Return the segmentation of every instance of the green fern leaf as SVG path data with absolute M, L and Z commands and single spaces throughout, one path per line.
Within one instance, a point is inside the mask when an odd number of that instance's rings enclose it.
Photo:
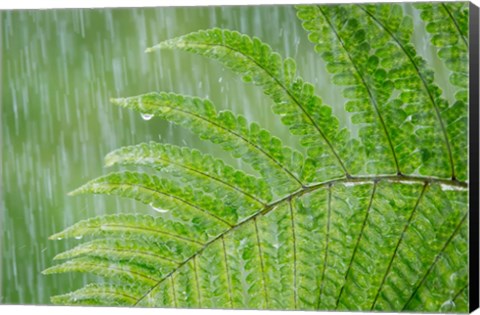
M 97 194 L 116 195 L 134 199 L 151 206 L 155 210 L 162 213 L 172 210 L 172 215 L 183 221 L 190 221 L 192 217 L 199 221 L 196 227 L 192 226 L 193 229 L 188 232 L 193 238 L 205 239 L 205 230 L 209 230 L 215 233 L 225 227 L 230 226 L 237 221 L 237 215 L 236 210 L 219 203 L 212 198 L 197 190 L 192 189 L 188 187 L 181 189 L 166 179 L 153 176 L 144 173 L 124 172 L 122 173 L 113 173 L 96 179 L 90 182 L 70 193 L 70 195 L 76 195 L 90 193 Z
M 279 139 L 270 135 L 270 133 L 255 123 L 249 125 L 243 116 L 235 116 L 229 111 L 216 112 L 214 107 L 209 101 L 168 93 L 152 93 L 135 97 L 112 100 L 115 104 L 159 117 L 188 128 L 203 139 L 221 145 L 224 150 L 231 152 L 234 157 L 241 158 L 248 163 L 268 180 L 272 182 L 272 189 L 280 195 L 291 192 L 303 186 L 299 178 L 302 174 L 303 158 L 301 153 L 283 145 Z
M 455 164 L 459 166 L 461 177 L 465 177 L 465 152 L 455 152 L 456 163 L 453 161 L 451 145 L 454 136 L 447 131 L 440 111 L 449 105 L 440 96 L 442 91 L 433 84 L 433 73 L 424 66 L 425 61 L 417 56 L 410 42 L 413 25 L 410 17 L 404 17 L 400 5 L 388 5 L 370 5 L 365 9 L 358 5 L 308 6 L 299 6 L 298 16 L 304 21 L 304 27 L 310 32 L 309 39 L 316 44 L 316 49 L 327 63 L 327 68 L 333 75 L 333 83 L 348 86 L 344 91 L 344 95 L 352 100 L 345 105 L 347 110 L 355 113 L 352 117 L 352 122 L 362 125 L 360 133 L 368 155 L 375 161 L 388 161 L 393 159 L 396 173 L 413 174 L 418 170 L 421 174 L 447 178 L 456 178 Z M 373 173 L 391 173 L 392 165 L 375 168 L 368 170 Z M 400 91 L 398 97 L 392 97 L 396 90 Z
M 156 284 L 162 277 L 161 271 L 152 269 L 126 261 L 116 261 L 109 259 L 104 259 L 93 257 L 82 257 L 69 260 L 61 264 L 49 268 L 43 271 L 43 274 L 50 274 L 70 272 L 88 272 L 117 281 L 129 283 L 134 283 L 146 287 L 150 287 Z
M 450 106 L 444 92 L 435 84 L 433 72 L 417 52 L 411 41 L 413 21 L 399 5 L 361 5 L 298 6 L 298 15 L 325 62 L 335 84 L 343 86 L 352 122 L 359 126 L 358 139 L 338 127 L 338 121 L 314 93 L 312 86 L 299 78 L 292 59 L 284 60 L 267 45 L 240 33 L 217 29 L 197 32 L 164 42 L 153 48 L 177 48 L 212 58 L 262 88 L 274 101 L 274 111 L 307 148 L 307 157 L 288 147 L 258 125 L 228 111 L 218 112 L 209 101 L 170 93 L 154 93 L 113 100 L 115 104 L 161 118 L 187 128 L 204 140 L 209 140 L 252 166 L 262 177 L 257 178 L 196 150 L 165 144 L 152 143 L 122 148 L 107 155 L 105 164 L 147 168 L 154 174 L 135 172 L 112 173 L 87 183 L 71 194 L 93 193 L 121 196 L 147 204 L 159 212 L 157 216 L 118 214 L 84 220 L 50 238 L 94 238 L 54 257 L 67 261 L 44 270 L 45 274 L 68 272 L 88 272 L 108 278 L 109 284 L 89 285 L 79 290 L 51 298 L 59 304 L 142 306 L 149 307 L 391 311 L 464 312 L 468 311 L 468 185 L 467 181 L 466 100 L 462 99 L 461 69 L 446 57 L 468 33 L 465 4 L 418 4 L 440 54 L 452 71 L 452 82 L 458 89 L 456 103 Z M 456 28 L 438 23 L 440 15 Z
M 183 231 L 184 227 L 189 227 L 188 221 L 182 223 L 166 221 L 163 217 L 154 217 L 147 215 L 130 215 L 123 214 L 119 215 L 110 215 L 81 221 L 63 231 L 51 236 L 50 239 L 55 240 L 60 240 L 66 238 L 75 238 L 80 239 L 85 236 L 89 236 L 111 238 L 121 238 L 131 246 L 135 246 L 140 241 L 146 242 L 155 248 L 154 253 L 158 253 L 160 257 L 167 257 L 174 261 L 181 261 L 195 253 L 203 244 L 195 239 L 186 237 Z M 76 256 L 76 252 L 84 252 L 89 250 L 89 245 L 85 248 L 80 247 L 60 255 L 59 259 L 65 257 Z M 95 250 L 91 246 L 90 250 Z
M 276 104 L 272 107 L 275 114 L 280 115 L 283 123 L 288 126 L 292 134 L 301 136 L 301 144 L 306 146 L 309 158 L 307 162 L 315 173 L 306 175 L 306 179 L 310 181 L 323 181 L 347 174 L 356 174 L 364 161 L 358 149 L 358 143 L 354 141 L 348 142 L 348 131 L 339 129 L 337 118 L 332 115 L 330 107 L 323 104 L 320 98 L 314 94 L 314 88 L 297 75 L 295 62 L 290 58 L 283 60 L 279 54 L 272 51 L 271 47 L 257 38 L 251 38 L 244 34 L 223 29 L 212 29 L 188 34 L 181 37 L 166 41 L 146 50 L 150 52 L 159 49 L 179 49 L 204 56 L 219 61 L 224 66 L 241 75 L 244 81 L 252 83 L 261 87 L 266 95 L 270 96 Z
M 431 42 L 436 47 L 439 58 L 444 62 L 446 66 L 451 72 L 449 80 L 452 85 L 455 92 L 455 97 L 457 101 L 452 105 L 441 107 L 442 113 L 447 125 L 447 131 L 451 140 L 453 155 L 458 164 L 456 167 L 456 176 L 461 180 L 466 180 L 468 171 L 467 166 L 466 154 L 468 145 L 466 133 L 468 129 L 468 90 L 469 80 L 468 69 L 469 65 L 468 58 L 468 2 L 460 2 L 458 3 L 442 3 L 441 5 L 419 4 L 414 6 L 420 10 L 422 19 L 426 24 L 426 29 L 431 35 Z
M 182 184 L 188 183 L 205 191 L 212 194 L 215 198 L 222 199 L 229 203 L 235 202 L 234 207 L 240 212 L 260 207 L 272 199 L 270 189 L 264 180 L 249 175 L 226 164 L 222 161 L 211 156 L 186 147 L 181 148 L 173 145 L 152 142 L 145 144 L 121 148 L 110 153 L 105 157 L 106 166 L 121 165 L 148 166 L 161 171 L 163 176 L 171 176 L 180 180 Z
M 112 285 L 108 285 L 90 284 L 83 288 L 71 293 L 54 297 L 51 301 L 56 304 L 71 305 L 94 306 L 128 306 L 135 302 L 141 292 L 139 287 Z M 133 294 L 137 291 L 137 295 Z
M 72 249 L 62 253 L 54 257 L 55 260 L 64 259 L 69 259 L 80 256 L 90 256 L 102 258 L 110 258 L 118 260 L 129 260 L 138 264 L 147 266 L 151 266 L 155 268 L 163 267 L 171 269 L 180 263 L 165 255 L 165 251 L 153 243 L 149 243 L 141 240 L 130 239 L 127 244 L 124 239 L 100 239 L 82 244 Z

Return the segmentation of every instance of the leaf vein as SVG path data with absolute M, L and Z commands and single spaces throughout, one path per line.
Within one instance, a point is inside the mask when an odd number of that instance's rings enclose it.
M 340 292 L 337 298 L 335 310 L 338 309 L 339 303 L 342 295 L 344 291 L 345 286 L 347 282 L 349 274 L 351 270 L 356 253 L 359 247 L 360 242 L 362 238 L 364 230 L 366 226 L 367 221 L 369 217 L 370 211 L 372 207 L 373 201 L 377 187 L 377 181 L 374 181 L 374 184 L 368 207 L 362 224 L 361 229 L 350 260 L 344 279 L 345 280 L 340 290 Z

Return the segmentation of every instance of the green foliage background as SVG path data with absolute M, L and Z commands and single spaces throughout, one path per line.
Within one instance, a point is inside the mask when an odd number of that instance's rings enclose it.
M 193 146 L 201 146 L 198 142 L 184 133 L 164 123 L 156 129 L 149 123 L 142 122 L 137 116 L 109 108 L 105 98 L 112 96 L 110 91 L 115 90 L 120 96 L 127 95 L 133 95 L 152 90 L 174 91 L 186 94 L 209 97 L 217 104 L 222 104 L 222 108 L 230 108 L 237 113 L 242 113 L 252 120 L 260 121 L 262 125 L 282 138 L 288 144 L 294 145 L 294 143 L 285 131 L 285 127 L 280 126 L 276 121 L 270 119 L 269 101 L 255 89 L 236 84 L 240 83 L 217 65 L 190 57 L 183 60 L 174 55 L 161 53 L 161 59 L 152 57 L 139 57 L 131 51 L 139 53 L 143 47 L 136 42 L 140 38 L 144 39 L 150 35 L 154 37 L 154 42 L 158 41 L 159 32 L 149 33 L 148 27 L 155 23 L 146 23 L 148 14 L 155 15 L 153 11 L 136 10 L 132 11 L 118 10 L 103 16 L 106 27 L 110 34 L 113 45 L 118 51 L 106 44 L 105 37 L 97 37 L 96 45 L 91 46 L 87 45 L 82 49 L 68 49 L 69 36 L 59 36 L 57 50 L 64 51 L 67 57 L 64 63 L 58 63 L 56 70 L 55 65 L 46 55 L 45 42 L 50 48 L 55 39 L 45 40 L 45 35 L 38 34 L 39 39 L 39 48 L 43 57 L 43 62 L 36 63 L 31 61 L 32 52 L 24 45 L 19 45 L 18 50 L 24 49 L 24 61 L 12 66 L 8 61 L 13 59 L 5 59 L 4 66 L 7 70 L 12 69 L 13 73 L 22 73 L 28 77 L 37 74 L 36 68 L 40 64 L 44 64 L 48 69 L 48 75 L 56 74 L 55 80 L 45 80 L 40 77 L 36 80 L 36 84 L 32 86 L 33 93 L 25 92 L 19 93 L 18 89 L 3 85 L 3 89 L 11 92 L 10 101 L 14 104 L 13 110 L 10 114 L 15 122 L 10 130 L 5 131 L 9 135 L 21 135 L 24 130 L 17 121 L 20 116 L 35 113 L 35 109 L 30 109 L 31 102 L 27 101 L 36 93 L 49 104 L 52 98 L 56 100 L 57 111 L 45 111 L 44 106 L 39 108 L 40 116 L 48 120 L 58 121 L 64 128 L 57 132 L 47 128 L 53 128 L 51 124 L 42 124 L 36 129 L 32 126 L 33 137 L 46 143 L 50 150 L 40 149 L 35 145 L 30 146 L 20 145 L 18 149 L 24 156 L 25 162 L 17 158 L 19 154 L 9 156 L 13 167 L 6 166 L 4 174 L 9 174 L 8 169 L 25 169 L 31 172 L 37 169 L 30 166 L 28 158 L 33 152 L 45 153 L 45 163 L 53 163 L 51 168 L 42 167 L 43 171 L 47 170 L 56 175 L 63 186 L 59 189 L 52 188 L 50 173 L 43 177 L 47 181 L 43 183 L 51 197 L 46 200 L 53 203 L 53 190 L 56 197 L 62 189 L 71 190 L 65 180 L 69 178 L 63 171 L 59 173 L 58 165 L 64 163 L 65 169 L 71 168 L 70 153 L 74 162 L 77 161 L 79 170 L 85 172 L 80 175 L 83 182 L 87 178 L 92 177 L 90 171 L 96 171 L 95 176 L 100 173 L 99 169 L 91 167 L 91 160 L 99 160 L 98 155 L 105 155 L 105 148 L 109 150 L 123 145 L 141 142 L 151 139 L 155 139 L 156 134 L 168 135 L 166 141 Z M 161 39 L 169 38 L 194 30 L 218 26 L 238 30 L 245 33 L 258 36 L 265 40 L 283 55 L 293 57 L 300 62 L 298 68 L 300 74 L 308 81 L 315 83 L 318 93 L 327 104 L 339 104 L 333 110 L 340 118 L 340 125 L 355 132 L 356 128 L 350 124 L 350 114 L 343 114 L 343 104 L 346 100 L 339 96 L 341 89 L 328 84 L 328 77 L 322 69 L 323 65 L 318 56 L 307 52 L 312 50 L 306 43 L 305 36 L 298 23 L 295 19 L 295 13 L 291 7 L 276 7 L 272 10 L 264 7 L 255 8 L 212 8 L 203 10 L 195 8 L 195 13 L 204 16 L 212 25 L 197 24 L 188 30 L 183 30 L 177 33 L 178 28 L 173 28 L 174 35 L 170 24 L 166 30 L 167 36 Z M 100 214 L 108 208 L 114 208 L 112 212 L 130 212 L 133 207 L 136 212 L 151 211 L 132 203 L 124 202 L 120 204 L 118 200 L 101 198 L 79 199 L 76 203 L 62 200 L 67 209 L 58 209 L 58 217 L 43 217 L 44 222 L 33 217 L 32 211 L 28 212 L 30 220 L 14 215 L 8 210 L 13 208 L 6 197 L 6 215 L 4 219 L 5 226 L 9 226 L 9 222 L 27 223 L 23 231 L 31 235 L 25 242 L 31 246 L 32 235 L 35 231 L 31 224 L 35 221 L 41 224 L 38 229 L 44 231 L 48 230 L 47 235 L 53 232 L 45 227 L 52 227 L 54 232 L 65 225 L 69 225 L 78 219 L 92 216 L 92 210 L 96 209 L 94 214 Z M 17 267 L 19 247 L 17 241 L 13 243 L 9 240 L 20 237 L 5 230 L 4 245 L 12 254 L 11 259 L 2 265 L 2 270 L 12 266 Z M 152 18 L 158 23 L 160 19 L 169 21 L 173 15 L 179 20 L 191 21 L 188 15 L 193 9 L 174 9 L 170 12 L 165 8 Z M 57 293 L 56 287 L 64 286 L 71 287 L 68 282 L 76 282 L 75 286 L 86 278 L 63 277 L 64 281 L 52 284 L 41 283 L 48 280 L 38 279 L 36 275 L 27 273 L 23 274 L 29 281 L 38 281 L 38 285 L 45 285 Z M 88 32 L 88 28 L 84 26 L 93 21 L 88 14 L 71 13 L 73 18 L 72 28 L 83 38 Z M 113 36 L 117 33 L 124 34 L 119 28 L 115 28 L 116 21 L 121 21 L 121 27 L 135 25 L 143 36 L 129 38 L 118 41 Z M 14 19 L 29 19 L 21 14 L 17 16 L 7 14 L 2 20 L 6 34 L 3 47 L 8 47 L 7 53 L 11 51 L 13 42 L 17 43 L 19 37 L 8 41 L 9 27 Z M 453 100 L 453 93 L 448 93 L 448 85 L 442 86 L 445 82 L 445 69 L 435 67 L 437 82 L 446 93 L 449 100 Z M 417 45 L 417 52 L 421 54 L 434 65 L 439 65 L 434 51 L 421 48 L 429 45 Z M 33 191 L 39 193 L 39 180 L 33 180 L 32 189 L 21 189 L 29 192 L 23 195 L 28 201 L 32 200 Z M 18 274 L 7 269 L 1 283 L 10 283 L 17 280 Z M 73 76 L 78 79 L 74 86 L 66 86 L 65 90 L 57 88 L 64 82 L 70 82 L 70 74 L 73 70 L 78 76 Z M 42 249 L 38 254 L 38 248 L 32 252 L 40 256 L 37 260 L 42 262 L 41 269 L 45 258 L 48 258 L 50 247 Z M 89 81 L 92 77 L 97 78 L 110 74 L 112 81 L 94 81 Z M 65 127 L 65 122 L 62 118 L 66 119 L 68 130 L 80 130 L 80 134 L 72 134 L 64 133 Z M 86 124 L 91 123 L 90 117 L 97 120 L 98 131 Z M 125 138 L 111 136 L 117 130 L 123 130 Z M 80 51 L 85 52 L 82 59 L 75 56 L 68 57 L 69 51 L 74 55 Z M 419 33 L 414 41 L 418 43 L 425 39 L 424 34 Z M 57 148 L 57 155 L 50 153 L 55 145 L 55 139 L 60 142 Z M 129 14 L 145 23 L 136 20 L 131 24 L 127 22 Z M 202 143 L 203 152 L 206 147 L 219 156 L 218 151 Z M 26 296 L 25 292 L 21 291 L 18 297 L 21 303 L 29 303 L 21 300 Z M 160 72 L 152 71 L 151 63 L 159 66 Z M 183 73 L 191 73 L 192 77 L 187 80 L 182 77 Z M 63 107 L 70 102 L 76 105 L 73 109 Z M 113 53 L 111 60 L 106 57 L 105 50 Z M 422 23 L 416 18 L 415 25 L 421 25 L 417 29 L 423 29 Z M 91 90 L 82 91 L 81 87 L 85 87 L 86 81 Z M 40 300 L 44 298 L 43 293 L 36 293 L 32 290 Z M 131 126 L 126 128 L 126 123 L 118 123 L 126 120 L 126 116 Z M 413 12 L 409 5 L 405 5 L 404 9 L 408 12 Z M 45 87 L 45 82 L 54 87 L 51 91 Z M 98 24 L 91 29 L 97 36 Z M 98 102 L 96 106 L 89 108 L 87 104 Z M 55 249 L 55 253 L 63 249 L 61 244 Z M 95 147 L 99 151 L 89 152 L 91 146 Z M 32 250 L 23 252 L 31 258 Z M 98 67 L 105 71 L 101 74 L 97 74 Z M 83 209 L 81 214 L 75 213 L 75 209 Z M 267 103 L 256 106 L 252 109 L 251 104 Z M 17 177 L 11 176 L 17 180 L 17 184 L 23 184 Z M 62 91 L 68 91 L 62 100 Z M 86 120 L 80 119 L 82 114 L 87 116 Z M 71 180 L 78 186 L 74 175 Z M 278 26 L 270 21 L 282 22 Z M 58 16 L 52 15 L 52 19 L 57 21 Z M 196 86 L 184 83 L 193 81 Z M 29 265 L 25 265 L 26 270 L 32 270 Z M 6 296 L 4 292 L 10 292 L 4 289 L 1 295 Z M 203 73 L 209 73 L 210 77 L 205 77 Z M 79 59 L 82 66 L 77 68 Z M 66 67 L 70 62 L 74 67 Z M 245 93 L 253 98 L 245 98 Z M 57 118 L 51 113 L 59 113 Z M 124 70 L 128 67 L 132 73 Z M 101 139 L 98 135 L 104 136 L 105 140 Z M 404 191 L 406 199 L 409 193 Z M 98 106 L 99 102 L 106 106 Z M 47 129 L 43 132 L 39 132 L 43 128 Z M 239 167 L 249 169 L 240 164 Z M 1 118 L 8 117 L 8 113 Z M 15 137 L 8 137 L 9 141 Z M 19 165 L 22 161 L 26 165 Z M 255 27 L 262 24 L 261 28 Z M 58 85 L 51 83 L 56 81 Z M 240 25 L 230 25 L 236 23 Z

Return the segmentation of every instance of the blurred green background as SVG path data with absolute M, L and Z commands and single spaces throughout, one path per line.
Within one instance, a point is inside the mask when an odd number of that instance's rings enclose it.
M 138 114 L 110 105 L 109 98 L 136 95 L 152 91 L 169 91 L 209 98 L 221 109 L 230 109 L 260 123 L 293 147 L 300 147 L 270 110 L 271 102 L 258 88 L 248 85 L 213 61 L 185 53 L 166 51 L 145 55 L 144 49 L 163 40 L 201 29 L 216 27 L 233 29 L 262 39 L 283 55 L 297 59 L 299 73 L 314 85 L 325 103 L 333 105 L 342 126 L 352 128 L 348 115 L 344 113 L 341 88 L 331 85 L 322 61 L 314 52 L 291 6 L 253 6 L 249 7 L 214 7 L 6 11 L 0 12 L 1 60 L 1 108 L 2 172 L 0 232 L 1 249 L 0 270 L 0 304 L 48 304 L 50 296 L 75 290 L 94 278 L 78 274 L 44 276 L 40 272 L 52 264 L 52 256 L 80 242 L 74 240 L 48 241 L 48 236 L 80 220 L 107 213 L 132 212 L 155 214 L 149 207 L 124 199 L 101 196 L 68 197 L 67 193 L 89 180 L 109 171 L 103 167 L 103 158 L 109 151 L 122 146 L 153 140 L 191 146 L 224 158 L 234 165 L 248 170 L 240 162 L 222 154 L 215 146 L 200 141 L 188 132 L 158 119 L 144 121 Z M 419 52 L 434 65 L 439 85 L 445 87 L 441 73 L 446 71 L 440 67 L 434 51 L 428 44 L 421 23 L 416 15 L 419 32 L 415 36 Z M 416 14 L 408 4 L 405 9 Z

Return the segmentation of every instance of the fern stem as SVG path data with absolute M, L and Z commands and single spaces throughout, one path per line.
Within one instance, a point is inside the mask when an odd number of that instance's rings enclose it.
M 338 308 L 341 297 L 344 291 L 345 285 L 347 281 L 355 257 L 361 240 L 363 235 L 367 220 L 368 220 L 369 216 L 372 206 L 377 186 L 377 182 L 375 180 L 374 184 L 368 207 L 366 211 L 365 217 L 362 224 L 361 229 L 350 260 L 344 279 L 345 279 L 339 294 L 337 298 L 336 303 L 335 310 L 339 309 Z
M 378 289 L 373 302 L 371 306 L 370 311 L 372 311 L 376 304 L 378 298 L 385 282 L 387 277 L 390 273 L 393 262 L 396 257 L 399 248 L 404 238 L 406 232 L 410 224 L 419 205 L 427 189 L 428 183 L 425 183 L 423 187 L 420 195 L 408 219 L 397 243 L 391 258 L 388 265 L 387 269 L 382 279 L 382 281 Z
M 411 301 L 418 291 L 419 289 L 424 283 L 426 279 L 442 256 L 444 254 L 443 253 L 454 238 L 458 233 L 461 227 L 465 221 L 468 216 L 468 211 L 467 211 L 457 226 L 454 231 L 450 236 L 438 254 L 437 254 L 432 263 L 425 273 L 405 304 L 402 309 L 402 311 L 406 310 Z
M 399 165 L 398 159 L 395 152 L 392 140 L 388 131 L 384 120 L 379 110 L 378 105 L 369 86 L 366 82 L 365 79 L 361 73 L 348 50 L 346 48 L 345 44 L 335 28 L 326 14 L 319 5 L 317 7 L 320 11 L 329 25 L 348 57 L 357 74 L 361 80 L 366 89 L 373 106 L 378 117 L 381 125 L 384 131 L 391 150 L 394 161 L 396 168 L 397 174 L 401 174 L 401 171 Z
M 415 61 L 411 55 L 389 28 L 380 21 L 367 10 L 362 6 L 358 6 L 377 23 L 381 27 L 385 30 L 396 43 L 399 47 L 405 54 L 413 66 L 420 79 L 425 90 L 432 104 L 441 128 L 448 154 L 451 167 L 452 180 L 456 178 L 454 162 L 450 142 L 448 136 L 438 105 L 428 87 L 428 85 L 424 77 L 421 73 L 419 68 Z

